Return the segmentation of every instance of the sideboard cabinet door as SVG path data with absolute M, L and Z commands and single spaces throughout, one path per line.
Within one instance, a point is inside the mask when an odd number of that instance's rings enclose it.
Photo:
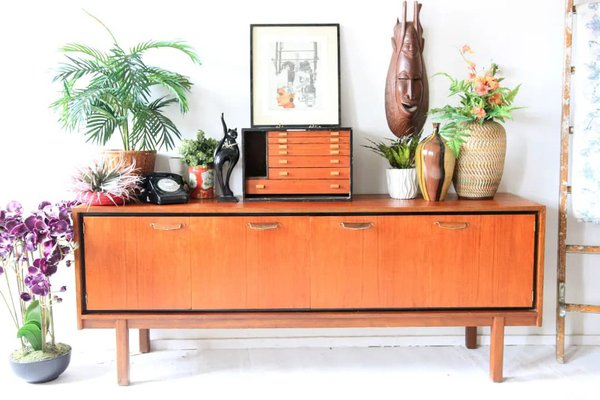
M 311 217 L 311 304 L 313 309 L 364 308 L 375 308 L 379 306 L 378 269 L 377 251 L 378 235 L 379 230 L 376 216 L 336 216 L 332 217 Z
M 189 244 L 190 238 L 189 217 L 93 217 L 89 216 L 84 219 L 85 284 L 87 299 L 86 306 L 87 310 L 152 310 L 156 309 L 177 310 L 191 309 L 190 260 Z
M 191 217 L 192 243 L 192 283 L 193 309 L 198 310 L 220 309 L 229 310 L 306 309 L 310 308 L 310 296 L 308 263 L 309 253 L 309 219 L 305 217 L 286 217 L 282 216 L 264 217 L 195 217 Z
M 387 216 L 379 218 L 378 271 L 381 303 L 388 307 L 407 308 L 533 308 L 535 231 L 535 216 L 531 214 L 497 215 L 434 215 L 412 216 Z

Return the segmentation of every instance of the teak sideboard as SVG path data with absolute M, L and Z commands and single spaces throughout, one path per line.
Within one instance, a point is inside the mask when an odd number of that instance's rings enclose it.
M 422 199 L 394 200 L 382 195 L 357 195 L 350 201 L 304 202 L 257 202 L 219 203 L 209 200 L 166 206 L 140 204 L 117 207 L 79 207 L 74 210 L 75 227 L 79 240 L 76 269 L 78 328 L 115 328 L 116 334 L 118 383 L 129 384 L 129 329 L 140 329 L 140 351 L 150 351 L 149 328 L 276 328 L 434 326 L 465 326 L 466 347 L 476 347 L 477 326 L 491 326 L 490 374 L 493 381 L 502 381 L 504 326 L 541 326 L 542 316 L 545 206 L 508 194 L 497 194 L 493 200 L 449 200 L 442 202 L 427 202 Z

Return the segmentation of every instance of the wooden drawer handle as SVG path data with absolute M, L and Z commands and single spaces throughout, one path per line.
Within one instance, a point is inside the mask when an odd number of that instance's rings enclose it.
M 178 223 L 180 224 L 176 224 L 166 225 L 154 223 L 149 223 L 152 228 L 152 229 L 164 231 L 170 231 L 182 229 L 184 226 L 184 224 Z
M 439 227 L 444 229 L 457 230 L 465 229 L 470 225 L 466 222 L 445 222 L 435 221 L 434 224 Z
M 340 153 L 340 151 L 338 150 L 330 150 L 330 154 L 333 155 L 339 155 Z
M 263 184 L 256 184 L 255 187 L 257 189 L 265 189 L 265 185 Z
M 339 144 L 330 144 L 330 148 L 333 149 L 339 149 L 340 145 L 339 147 Z
M 257 230 L 268 230 L 275 229 L 279 228 L 280 224 L 276 222 L 277 223 L 249 223 L 247 224 L 250 229 Z
M 340 141 L 339 138 L 330 138 L 330 142 L 335 143 L 339 142 Z
M 339 189 L 341 187 L 340 184 L 330 184 L 329 188 L 330 187 L 332 189 Z
M 288 171 L 280 171 L 279 174 L 279 176 L 287 176 L 289 175 Z
M 371 222 L 358 223 L 356 222 L 341 222 L 340 224 L 342 228 L 346 229 L 355 230 L 364 230 L 369 229 L 375 225 Z
M 340 171 L 331 171 L 330 174 L 332 176 L 338 176 L 340 175 Z
M 340 160 L 336 159 L 331 159 L 330 162 L 332 164 L 339 164 L 340 162 Z
M 279 152 L 278 150 L 278 155 L 288 155 L 288 152 L 285 150 L 280 150 Z
M 278 148 L 281 149 L 287 149 L 288 147 L 288 146 L 284 144 L 285 145 L 278 145 Z
M 288 141 L 288 139 L 286 138 L 279 138 L 278 141 L 278 143 L 287 143 Z
M 280 132 L 279 131 L 278 136 L 287 136 L 287 132 Z
M 330 136 L 338 136 L 340 135 L 339 131 L 332 131 L 331 133 L 330 131 Z
M 288 160 L 279 160 L 279 162 L 278 160 L 279 164 L 288 164 Z

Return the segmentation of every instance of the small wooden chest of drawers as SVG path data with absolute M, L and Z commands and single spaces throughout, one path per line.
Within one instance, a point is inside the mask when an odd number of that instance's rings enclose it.
M 292 130 L 243 129 L 242 134 L 244 190 L 244 198 L 249 199 L 270 199 L 327 198 L 350 199 L 352 188 L 352 132 L 350 128 L 338 128 L 340 129 Z

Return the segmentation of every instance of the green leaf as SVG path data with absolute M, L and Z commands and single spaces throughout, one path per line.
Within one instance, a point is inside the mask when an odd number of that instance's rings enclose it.
M 38 324 L 31 322 L 24 324 L 18 331 L 17 334 L 17 338 L 24 338 L 27 340 L 34 350 L 42 350 L 42 333 L 41 328 Z

